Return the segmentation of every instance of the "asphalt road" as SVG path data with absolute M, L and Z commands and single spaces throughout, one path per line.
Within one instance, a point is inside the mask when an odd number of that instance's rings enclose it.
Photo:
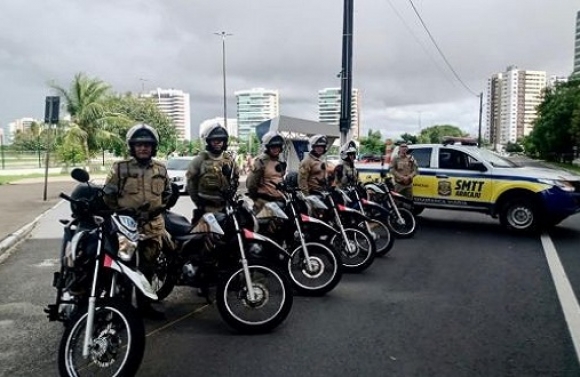
M 146 353 L 138 376 L 449 376 L 579 376 L 580 367 L 539 237 L 523 237 L 503 232 L 496 221 L 480 214 L 427 210 L 421 216 L 416 238 L 397 241 L 388 257 L 379 259 L 364 274 L 346 275 L 335 290 L 321 298 L 296 297 L 293 310 L 286 322 L 269 335 L 245 336 L 233 333 L 221 319 L 215 307 L 207 305 L 188 288 L 179 288 L 166 302 L 167 322 L 147 322 L 148 335 Z M 62 324 L 47 322 L 42 308 L 53 300 L 54 291 L 50 285 L 52 272 L 56 271 L 60 232 L 57 219 L 68 215 L 67 205 L 61 205 L 44 217 L 31 239 L 21 245 L 19 250 L 0 266 L 0 366 L 0 376 L 57 376 L 56 359 Z M 551 235 L 576 295 L 580 293 L 580 258 L 577 254 L 580 235 L 580 215 L 564 221 Z M 178 212 L 189 214 L 192 207 L 187 197 L 181 197 Z

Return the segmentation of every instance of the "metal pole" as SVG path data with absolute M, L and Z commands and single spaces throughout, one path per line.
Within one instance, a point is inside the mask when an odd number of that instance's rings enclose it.
M 44 186 L 43 197 L 43 201 L 47 201 L 47 192 L 48 178 L 49 162 L 50 144 L 50 140 L 51 124 L 48 125 L 47 142 L 46 154 L 45 163 L 45 169 Z M 52 105 L 51 108 L 52 110 Z
M 353 10 L 353 0 L 344 0 L 343 23 L 342 59 L 341 84 L 341 113 L 339 123 L 339 127 L 341 134 L 341 145 L 345 143 L 351 126 L 351 106 L 352 84 L 352 56 Z
M 223 110 L 224 126 L 227 130 L 227 97 L 226 74 L 226 47 L 225 45 L 226 37 L 234 34 L 223 32 L 215 33 L 214 34 L 222 37 L 222 67 L 223 89 Z
M 483 97 L 483 92 L 480 92 L 479 99 L 479 113 L 478 132 L 478 147 L 481 148 L 482 144 L 482 134 L 481 136 L 482 130 L 482 117 Z
M 4 145 L 3 141 L 4 137 L 3 134 L 0 134 L 0 149 L 2 165 L 2 169 L 4 170 L 5 168 L 5 162 L 4 149 Z

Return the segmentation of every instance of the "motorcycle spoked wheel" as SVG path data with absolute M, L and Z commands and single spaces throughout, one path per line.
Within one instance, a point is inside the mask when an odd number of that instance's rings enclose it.
M 82 310 L 66 329 L 62 337 L 59 348 L 58 361 L 60 376 L 92 376 L 96 375 L 117 376 L 132 376 L 137 372 L 143 357 L 145 346 L 145 331 L 143 322 L 134 308 L 122 302 L 107 299 L 97 302 L 94 319 L 92 339 L 93 344 L 89 351 L 89 356 L 85 359 L 82 355 L 86 325 L 88 316 L 87 307 Z
M 394 238 L 391 233 L 388 226 L 381 221 L 377 220 L 369 220 L 368 223 L 372 237 L 375 242 L 377 256 L 381 257 L 387 254 L 392 248 L 394 244 Z M 366 230 L 366 226 L 364 222 L 363 222 L 358 225 L 359 228 Z
M 151 281 L 152 288 L 156 292 L 159 301 L 160 301 L 168 297 L 173 290 L 176 284 L 176 276 L 171 269 L 171 261 L 163 249 L 157 259 L 155 269 Z
M 252 301 L 249 296 L 244 271 L 241 267 L 227 274 L 219 282 L 216 293 L 216 304 L 222 317 L 231 327 L 240 332 L 249 334 L 262 333 L 270 331 L 282 323 L 290 312 L 293 302 L 292 286 L 287 277 L 274 267 L 269 264 L 260 263 L 260 264 L 251 263 L 248 266 L 256 298 Z
M 312 268 L 309 270 L 302 246 L 297 247 L 291 254 L 291 256 L 288 260 L 288 272 L 295 289 L 301 294 L 313 296 L 320 296 L 325 294 L 335 288 L 342 278 L 342 269 L 340 257 L 323 244 L 317 243 L 306 243 Z
M 387 224 L 391 230 L 397 237 L 402 238 L 409 238 L 413 236 L 416 230 L 416 221 L 415 217 L 412 212 L 405 208 L 398 208 L 400 214 L 403 221 L 401 224 L 395 212 L 391 211 L 387 219 Z
M 345 228 L 344 230 L 347 239 L 351 247 L 351 251 L 349 252 L 346 244 L 341 234 L 337 234 L 333 236 L 330 242 L 333 249 L 339 251 L 341 256 L 342 264 L 344 271 L 349 272 L 361 272 L 368 268 L 374 261 L 376 253 L 376 248 L 375 243 L 366 230 L 354 228 Z

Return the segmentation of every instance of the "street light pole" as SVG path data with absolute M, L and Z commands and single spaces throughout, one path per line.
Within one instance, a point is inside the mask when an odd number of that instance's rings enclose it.
M 225 45 L 226 37 L 234 35 L 230 33 L 226 33 L 224 30 L 220 32 L 216 32 L 213 34 L 220 36 L 222 39 L 222 65 L 223 87 L 223 110 L 224 126 L 227 130 L 227 99 L 226 95 L 227 91 L 226 86 L 226 50 Z

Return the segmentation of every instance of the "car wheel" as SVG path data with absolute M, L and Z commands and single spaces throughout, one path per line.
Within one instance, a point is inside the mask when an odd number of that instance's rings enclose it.
M 539 216 L 537 206 L 529 199 L 511 199 L 504 205 L 500 214 L 500 222 L 506 229 L 521 232 L 528 232 L 536 229 L 539 221 Z

